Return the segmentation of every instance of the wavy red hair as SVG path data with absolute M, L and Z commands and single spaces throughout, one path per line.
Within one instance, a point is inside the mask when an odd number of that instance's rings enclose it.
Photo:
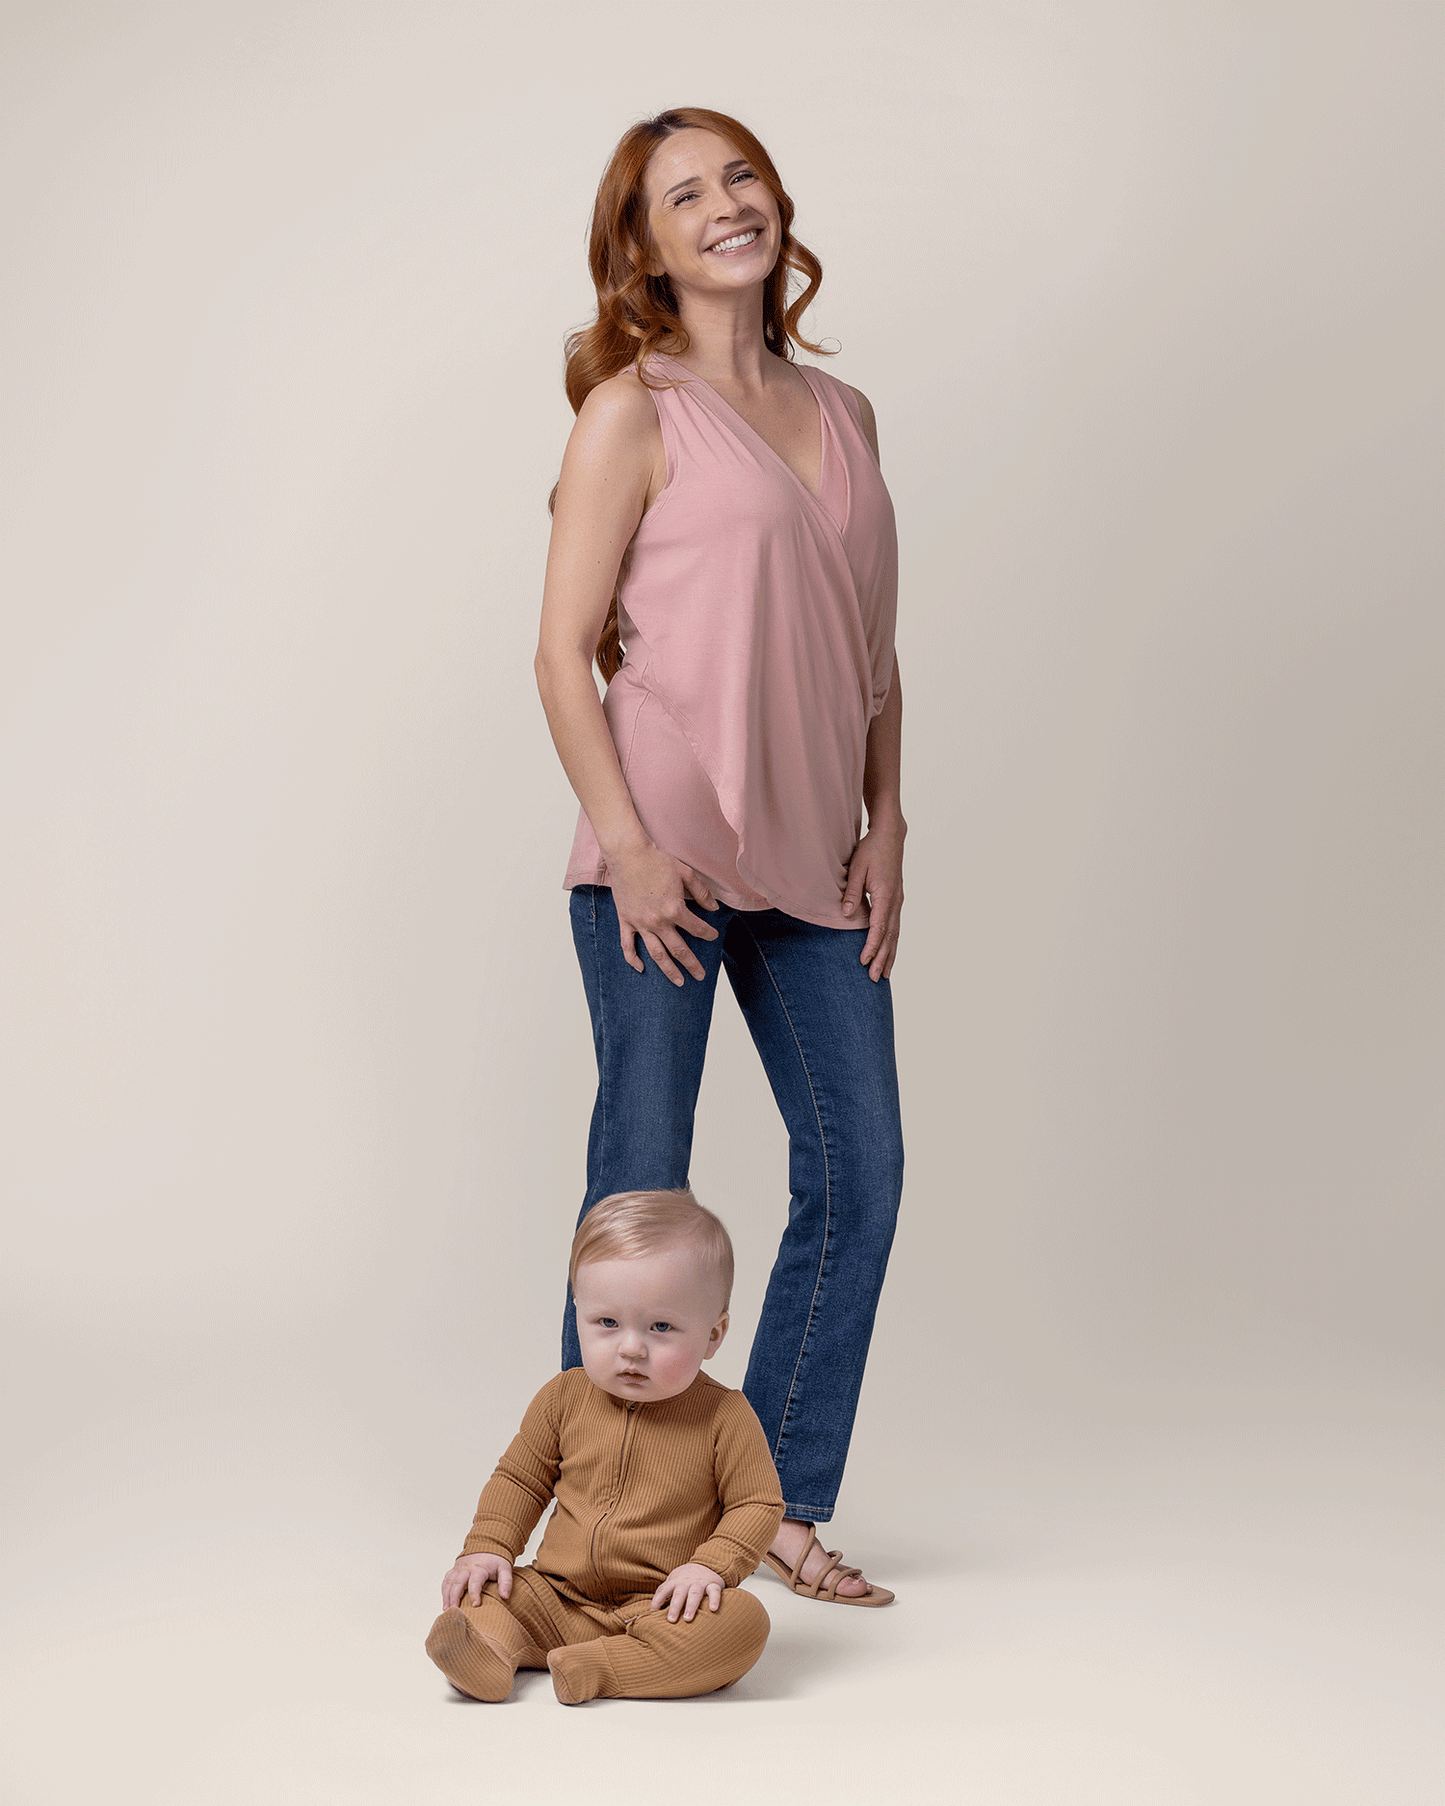
M 668 276 L 649 274 L 652 251 L 645 192 L 645 172 L 658 145 L 676 132 L 695 127 L 725 138 L 751 164 L 778 204 L 781 228 L 780 254 L 764 286 L 764 344 L 777 356 L 791 360 L 796 345 L 821 356 L 830 354 L 801 335 L 797 324 L 821 287 L 822 267 L 817 257 L 790 232 L 795 209 L 765 148 L 752 132 L 733 117 L 705 108 L 672 108 L 631 127 L 618 142 L 599 183 L 590 229 L 589 264 L 597 296 L 596 320 L 566 337 L 565 393 L 576 414 L 594 387 L 631 367 L 646 384 L 645 361 L 652 352 L 684 353 L 689 344 Z M 595 654 L 603 679 L 609 683 L 622 663 L 615 591 Z M 790 303 L 787 290 L 795 272 L 804 284 Z

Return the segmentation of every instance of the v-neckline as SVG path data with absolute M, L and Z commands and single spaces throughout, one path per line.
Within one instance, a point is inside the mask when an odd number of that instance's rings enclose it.
M 830 452 L 830 427 L 821 396 L 805 373 L 805 366 L 795 365 L 811 395 L 817 411 L 820 449 L 819 464 L 819 487 L 816 494 L 782 455 L 713 385 L 669 354 L 662 354 L 663 359 L 682 371 L 686 380 L 699 384 L 714 400 L 788 475 L 810 502 L 814 504 L 841 536 L 844 524 L 836 519 L 822 498 Z

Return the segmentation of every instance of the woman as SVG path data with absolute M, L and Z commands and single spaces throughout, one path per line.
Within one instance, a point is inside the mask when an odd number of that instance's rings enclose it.
M 819 1545 L 812 1526 L 832 1517 L 901 1192 L 902 1160 L 889 982 L 899 931 L 904 823 L 899 804 L 900 689 L 893 649 L 897 543 L 868 400 L 821 371 L 792 362 L 798 320 L 820 285 L 821 265 L 790 233 L 794 209 L 763 146 L 738 121 L 704 109 L 679 109 L 633 127 L 619 143 L 598 190 L 589 251 L 599 318 L 568 341 L 567 393 L 577 415 L 556 492 L 536 672 L 551 733 L 582 810 L 566 881 L 600 1069 L 582 1214 L 611 1192 L 686 1185 L 694 1116 L 717 975 L 726 969 L 790 1133 L 791 1205 L 743 1384 L 772 1446 L 788 1512 L 767 1560 L 798 1592 L 839 1603 L 882 1606 L 894 1597 Z M 564 1322 L 563 1367 L 581 1364 L 571 1303 Z M 601 704 L 590 669 L 594 653 L 609 690 Z M 792 271 L 807 283 L 788 306 Z

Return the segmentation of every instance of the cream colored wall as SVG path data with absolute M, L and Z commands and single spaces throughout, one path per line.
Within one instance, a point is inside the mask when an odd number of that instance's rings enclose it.
M 592 1060 L 559 881 L 574 815 L 529 674 L 551 486 L 567 429 L 559 341 L 589 306 L 582 247 L 592 186 L 620 129 L 647 110 L 697 102 L 740 114 L 772 148 L 827 276 L 811 325 L 843 347 L 830 367 L 873 398 L 902 534 L 909 905 L 895 982 L 911 1167 L 844 1511 L 883 1510 L 891 1474 L 948 1469 L 969 1418 L 1290 1384 L 1410 1383 L 1439 1357 L 1440 623 L 1436 559 L 1438 263 L 1418 102 L 1429 67 L 1427 10 L 1403 5 L 1018 4 L 521 7 L 221 3 L 9 6 L 4 29 L 6 651 L 6 1315 L 33 1386 L 36 1536 L 75 1546 L 73 1478 L 96 1447 L 143 1476 L 210 1411 L 236 1423 L 220 1485 L 243 1488 L 276 1456 L 278 1416 L 449 1550 L 482 1469 L 553 1361 L 564 1254 L 581 1183 Z M 718 1371 L 736 1382 L 786 1198 L 783 1136 L 734 1009 L 720 1003 L 693 1179 L 734 1228 L 741 1256 L 735 1331 Z M 938 1431 L 931 1380 L 959 1382 L 960 1429 Z

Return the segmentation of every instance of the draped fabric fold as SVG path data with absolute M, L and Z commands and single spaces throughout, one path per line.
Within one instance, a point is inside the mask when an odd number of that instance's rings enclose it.
M 653 391 L 667 455 L 667 482 L 637 528 L 618 610 L 626 661 L 608 689 L 604 710 L 639 817 L 653 842 L 697 869 L 721 900 L 743 909 L 771 907 L 820 925 L 858 928 L 867 911 L 846 919 L 840 907 L 847 866 L 859 838 L 866 735 L 891 683 L 898 552 L 892 506 L 850 390 L 820 369 L 798 366 L 818 401 L 823 454 L 817 496 L 716 391 L 671 358 L 657 358 L 649 374 L 672 385 Z M 564 884 L 607 883 L 605 863 L 585 813 L 581 814 Z

